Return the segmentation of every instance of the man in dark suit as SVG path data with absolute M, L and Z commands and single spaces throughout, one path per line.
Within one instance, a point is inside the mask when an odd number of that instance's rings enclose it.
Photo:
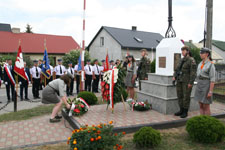
M 10 101 L 10 89 L 11 87 L 12 100 L 14 101 L 15 84 L 14 73 L 14 66 L 12 66 L 12 60 L 10 59 L 7 60 L 8 64 L 6 66 L 5 64 L 4 71 L 4 82 L 6 86 L 6 90 L 8 101 Z
M 23 101 L 23 88 L 25 91 L 25 100 L 29 100 L 28 95 L 28 87 L 30 79 L 30 72 L 28 68 L 26 66 L 26 62 L 24 62 L 24 68 L 26 77 L 27 75 L 28 81 L 25 79 L 19 76 L 20 91 L 20 100 Z

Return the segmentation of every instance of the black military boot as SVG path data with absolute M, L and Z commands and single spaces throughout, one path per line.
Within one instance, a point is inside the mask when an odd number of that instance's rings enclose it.
M 183 114 L 183 108 L 180 108 L 180 111 L 179 111 L 174 114 L 175 116 L 179 116 Z
M 182 118 L 186 118 L 188 115 L 188 109 L 183 109 L 183 112 L 181 116 L 179 117 Z

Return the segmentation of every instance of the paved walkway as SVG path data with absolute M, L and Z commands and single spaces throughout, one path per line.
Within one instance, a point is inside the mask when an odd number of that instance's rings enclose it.
M 139 112 L 141 111 L 132 111 L 129 106 L 130 105 L 126 104 L 127 110 L 126 112 L 124 109 L 123 103 L 119 103 L 115 105 L 114 113 L 113 114 L 111 110 L 106 110 L 106 105 L 98 105 L 90 107 L 89 112 L 80 117 L 76 117 L 75 119 L 82 125 L 88 124 L 89 125 L 96 125 L 100 123 L 106 123 L 112 120 L 114 121 L 115 128 L 116 127 L 121 127 L 135 125 L 144 124 L 155 123 L 171 121 L 175 120 L 179 120 L 182 118 L 171 115 L 165 115 L 153 110 L 145 111 Z M 215 102 L 211 105 L 211 108 L 212 114 L 218 114 L 225 113 L 225 105 L 221 103 Z M 198 115 L 199 115 L 199 111 L 188 112 L 189 116 L 187 117 L 192 117 Z
M 38 117 L 36 117 L 28 120 L 20 121 L 16 121 L 6 122 L 0 123 L 0 149 L 2 148 L 22 146 L 33 144 L 42 144 L 40 143 L 59 141 L 66 140 L 70 135 L 71 137 L 71 130 L 65 127 L 64 123 L 64 119 L 62 119 L 60 123 L 49 123 L 49 115 L 46 116 Z M 66 126 L 70 127 L 69 126 L 68 123 L 66 121 Z

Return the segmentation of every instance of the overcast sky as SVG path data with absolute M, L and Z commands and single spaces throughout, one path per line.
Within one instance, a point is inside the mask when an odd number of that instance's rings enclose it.
M 59 35 L 67 35 L 72 36 L 80 45 L 82 38 L 82 28 L 83 6 L 83 0 L 0 0 L 0 23 L 9 23 L 13 27 L 19 27 L 24 32 L 27 23 L 31 25 L 34 33 L 52 34 Z M 168 0 L 87 0 L 86 13 L 86 47 L 101 27 L 102 26 L 118 27 L 119 28 L 131 29 L 131 26 L 137 26 L 137 30 L 159 33 L 164 36 L 168 26 Z M 203 33 L 205 18 L 205 10 L 206 0 L 173 0 L 173 26 L 177 34 L 180 39 L 188 40 L 192 39 L 195 43 L 199 41 L 203 38 Z M 225 41 L 225 17 L 222 15 L 225 15 L 225 0 L 214 0 L 213 25 L 213 39 Z

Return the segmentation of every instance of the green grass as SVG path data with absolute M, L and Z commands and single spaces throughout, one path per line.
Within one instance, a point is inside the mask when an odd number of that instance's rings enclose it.
M 47 114 L 50 114 L 51 113 L 54 106 L 55 105 L 44 105 L 30 109 L 21 110 L 16 112 L 12 112 L 0 115 L 0 122 L 10 121 L 17 120 L 17 121 L 20 120 L 25 120 L 29 119 L 33 117 L 40 116 Z

